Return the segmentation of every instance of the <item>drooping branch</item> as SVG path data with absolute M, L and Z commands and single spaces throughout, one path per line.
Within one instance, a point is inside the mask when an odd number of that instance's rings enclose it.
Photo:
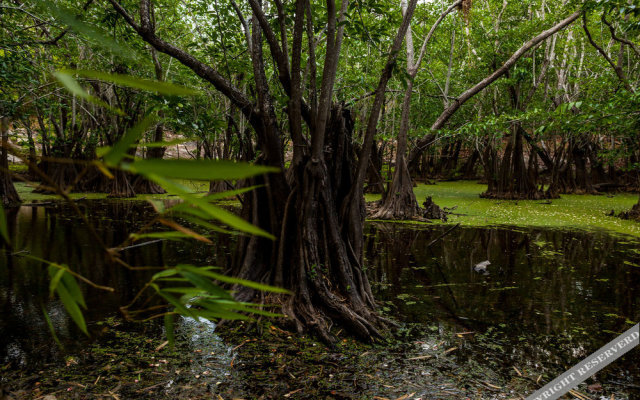
M 425 38 L 422 44 L 419 56 L 415 64 L 409 74 L 413 77 L 416 75 L 420 65 L 426 53 L 427 44 L 428 44 L 435 31 L 444 18 L 456 8 L 462 4 L 462 0 L 457 0 L 446 9 L 433 24 L 429 32 Z
M 250 121 L 256 118 L 252 115 L 253 105 L 249 99 L 237 88 L 214 69 L 187 52 L 163 40 L 157 36 L 153 30 L 149 29 L 152 26 L 149 13 L 141 14 L 142 21 L 139 25 L 128 12 L 119 4 L 117 0 L 109 0 L 113 7 L 123 18 L 138 34 L 142 39 L 151 45 L 157 50 L 174 58 L 193 71 L 199 76 L 209 82 L 219 91 L 228 98 L 247 116 Z M 145 10 L 149 10 L 149 0 L 141 0 L 141 12 Z
M 631 47 L 638 57 L 639 55 L 640 57 L 640 49 L 636 44 L 629 40 L 624 38 L 618 37 L 616 34 L 614 26 L 608 21 L 607 20 L 605 14 L 603 13 L 601 17 L 601 21 L 606 25 L 607 25 L 610 31 L 611 35 L 611 37 L 615 40 L 619 42 L 627 45 Z
M 626 90 L 633 92 L 630 84 L 622 67 L 617 64 L 612 60 L 604 49 L 595 42 L 588 28 L 587 24 L 586 13 L 582 13 L 582 19 L 583 29 L 586 35 L 589 42 L 603 57 L 610 65 L 613 69 Z
M 461 106 L 474 96 L 490 85 L 503 75 L 525 54 L 532 48 L 549 37 L 562 30 L 568 26 L 580 17 L 582 11 L 576 11 L 552 27 L 542 32 L 527 42 L 515 52 L 512 55 L 503 65 L 478 83 L 464 92 L 447 107 L 436 120 L 431 127 L 431 131 L 435 131 L 441 128 Z M 432 133 L 418 140 L 409 158 L 410 164 L 414 164 L 417 159 L 429 143 L 433 140 Z

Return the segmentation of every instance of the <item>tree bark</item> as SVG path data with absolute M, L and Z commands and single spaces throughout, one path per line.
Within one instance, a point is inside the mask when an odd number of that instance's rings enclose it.
M 420 214 L 420 208 L 413 191 L 413 184 L 406 161 L 407 142 L 410 120 L 411 101 L 413 90 L 413 82 L 425 54 L 427 45 L 440 22 L 455 8 L 462 4 L 462 0 L 458 0 L 442 13 L 433 25 L 422 44 L 418 60 L 414 63 L 414 51 L 412 33 L 410 26 L 407 28 L 406 35 L 407 63 L 407 79 L 402 108 L 400 126 L 398 134 L 394 175 L 382 205 L 372 218 L 378 219 L 410 219 Z M 404 0 L 402 4 L 403 12 L 407 14 L 407 6 Z
M 9 153 L 8 148 L 9 144 L 8 140 L 9 130 L 9 120 L 5 117 L 0 117 L 0 124 L 1 144 L 2 146 L 0 156 L 1 157 L 0 161 L 2 164 L 0 167 L 0 195 L 2 198 L 2 206 L 13 206 L 18 205 L 21 201 L 13 183 L 9 169 L 8 158 Z

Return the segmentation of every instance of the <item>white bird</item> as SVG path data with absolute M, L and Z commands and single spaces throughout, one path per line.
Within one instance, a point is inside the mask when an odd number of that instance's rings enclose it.
M 486 274 L 488 273 L 487 268 L 491 263 L 487 260 L 486 260 L 479 263 L 474 266 L 474 271 L 479 273 Z

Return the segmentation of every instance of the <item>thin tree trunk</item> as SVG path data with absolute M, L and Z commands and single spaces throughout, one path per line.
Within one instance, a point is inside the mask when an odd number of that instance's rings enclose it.
M 3 206 L 11 206 L 19 204 L 21 200 L 17 192 L 13 183 L 9 169 L 8 157 L 9 153 L 8 148 L 9 144 L 8 140 L 9 130 L 9 120 L 5 117 L 1 117 L 0 120 L 1 146 L 0 160 L 1 164 L 0 169 L 0 195 L 2 198 L 2 202 Z

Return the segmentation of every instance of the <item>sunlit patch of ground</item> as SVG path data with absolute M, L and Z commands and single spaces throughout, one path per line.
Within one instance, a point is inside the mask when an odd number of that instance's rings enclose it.
M 485 185 L 470 181 L 457 181 L 455 182 L 442 182 L 435 185 L 420 184 L 414 189 L 418 202 L 422 203 L 427 196 L 431 196 L 438 206 L 452 208 L 458 206 L 449 217 L 448 223 L 458 223 L 469 226 L 512 225 L 526 227 L 566 228 L 591 230 L 601 229 L 640 237 L 640 223 L 606 215 L 613 210 L 615 214 L 629 210 L 638 200 L 638 194 L 630 193 L 622 193 L 595 195 L 561 195 L 561 199 L 555 199 L 550 202 L 538 200 L 517 201 L 484 199 L 478 195 L 487 189 Z M 379 200 L 380 195 L 367 194 L 366 201 Z

